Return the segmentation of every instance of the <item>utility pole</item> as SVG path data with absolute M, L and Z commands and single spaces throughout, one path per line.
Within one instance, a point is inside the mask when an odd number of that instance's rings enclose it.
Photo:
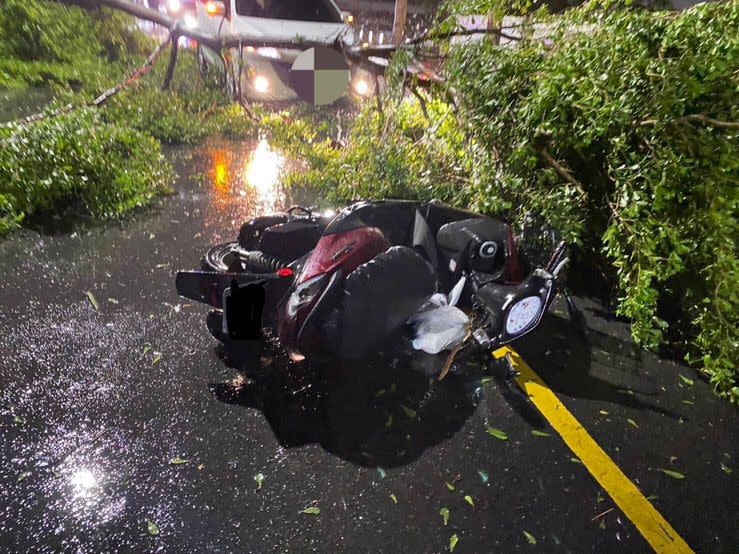
M 408 4 L 406 0 L 396 0 L 395 5 L 393 30 L 392 39 L 392 44 L 398 45 L 404 38 Z

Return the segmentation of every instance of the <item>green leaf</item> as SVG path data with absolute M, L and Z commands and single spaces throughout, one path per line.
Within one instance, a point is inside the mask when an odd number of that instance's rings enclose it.
M 683 403 L 687 405 L 694 405 L 694 401 L 686 400 L 682 400 L 682 404 Z
M 475 506 L 473 498 L 469 495 L 465 495 L 464 498 L 464 499 L 469 505 L 473 507 Z
M 161 356 L 160 354 L 156 354 L 153 359 L 152 361 L 152 365 L 154 365 L 160 362 L 161 358 Z
M 28 478 L 31 474 L 31 472 L 23 472 L 18 475 L 16 482 L 20 483 L 21 482 Z
M 150 535 L 155 536 L 159 534 L 160 532 L 159 528 L 156 523 L 150 520 L 147 520 L 147 530 Z
M 381 467 L 376 467 L 377 471 L 380 476 L 380 478 L 384 479 L 386 476 L 386 471 Z
M 87 291 L 86 293 L 92 305 L 96 311 L 99 311 L 100 307 L 95 297 L 91 291 Z
M 482 482 L 483 483 L 487 483 L 489 479 L 489 476 L 487 472 L 483 470 L 477 470 L 479 475 Z
M 444 508 L 441 508 L 439 513 L 442 517 L 444 525 L 446 526 L 448 522 L 450 513 L 448 509 L 446 507 L 442 507 Z
M 480 382 L 482 386 L 483 385 L 486 384 L 494 380 L 493 379 L 492 377 L 483 377 Z
M 605 410 L 599 410 L 599 412 L 601 415 L 608 416 L 609 414 L 609 412 Z
M 523 530 L 523 533 L 529 544 L 533 545 L 537 544 L 537 540 L 536 539 L 532 534 L 525 530 Z
M 313 507 L 308 507 L 302 510 L 300 513 L 304 514 L 315 515 L 319 515 L 320 513 L 320 508 L 316 506 L 311 506 Z
M 685 475 L 677 471 L 662 468 L 658 468 L 658 472 L 659 471 L 675 479 L 676 479 L 680 480 L 685 478 Z
M 632 419 L 631 418 L 627 418 L 627 422 L 634 427 L 637 428 L 639 427 L 636 422 Z
M 447 488 L 449 491 L 453 491 L 455 490 L 455 486 L 452 484 L 448 482 L 445 482 L 445 484 Z
M 455 533 L 450 537 L 449 546 L 449 552 L 453 552 L 455 548 L 459 541 L 459 536 Z
M 488 427 L 486 432 L 491 436 L 503 441 L 508 440 L 508 436 L 505 432 L 500 429 L 491 427 Z
M 17 415 L 14 415 L 13 418 L 14 423 L 23 424 L 25 423 L 25 420 L 21 417 Z
M 416 411 L 402 404 L 400 405 L 406 416 L 412 419 L 416 417 L 417 414 Z
M 542 437 L 547 437 L 551 436 L 549 433 L 534 429 L 531 432 L 532 435 Z
M 722 462 L 720 462 L 721 468 L 725 473 L 730 474 L 731 474 L 733 470 Z
M 390 497 L 392 501 L 396 504 L 398 504 L 398 502 L 397 498 L 395 494 L 390 494 Z
M 265 478 L 263 474 L 261 473 L 257 473 L 254 477 L 254 481 L 256 482 L 257 486 L 257 490 L 261 489 Z
M 143 351 L 143 355 L 145 355 L 151 350 L 151 346 L 149 343 L 145 343 Z
M 174 457 L 169 460 L 169 464 L 172 465 L 180 465 L 189 463 L 189 460 L 178 457 Z
M 681 374 L 678 375 L 682 382 L 690 386 L 692 386 L 694 385 L 694 381 L 691 379 L 686 377 Z
M 579 458 L 575 457 L 570 457 L 570 461 L 574 463 L 581 464 L 582 464 L 582 462 Z

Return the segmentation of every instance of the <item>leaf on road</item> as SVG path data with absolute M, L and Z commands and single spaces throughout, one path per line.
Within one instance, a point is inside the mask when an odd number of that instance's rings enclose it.
M 395 494 L 390 494 L 390 497 L 392 501 L 396 504 L 398 504 L 398 502 L 397 498 Z
M 491 377 L 483 377 L 480 382 L 481 384 L 482 385 L 483 385 L 492 381 L 494 379 Z
M 17 415 L 14 415 L 13 420 L 16 423 L 20 424 L 24 424 L 25 422 L 25 420 L 21 417 Z
M 609 414 L 609 412 L 605 410 L 599 410 L 599 412 L 601 415 L 608 416 Z
M 685 475 L 677 471 L 662 468 L 658 468 L 658 472 L 659 471 L 675 479 L 676 479 L 680 480 L 685 478 Z
M 631 425 L 636 428 L 640 428 L 639 427 L 636 422 L 632 419 L 631 418 L 627 418 L 627 422 Z
M 92 305 L 96 311 L 99 311 L 100 307 L 95 297 L 91 291 L 87 291 L 86 293 Z
M 311 506 L 313 507 L 308 507 L 301 511 L 300 513 L 304 514 L 315 515 L 319 515 L 320 513 L 320 508 L 315 506 Z
M 690 386 L 694 385 L 694 381 L 691 379 L 686 377 L 681 374 L 679 374 L 679 378 L 680 378 L 682 382 Z
M 439 513 L 442 517 L 444 525 L 446 526 L 448 522 L 450 513 L 448 509 L 446 507 L 442 507 Z
M 487 428 L 487 433 L 491 436 L 492 436 L 500 440 L 508 440 L 508 436 L 505 432 L 500 429 L 489 427 Z
M 160 354 L 156 354 L 153 359 L 152 361 L 152 365 L 154 365 L 161 361 L 161 356 Z
M 380 476 L 380 478 L 384 479 L 386 476 L 386 471 L 381 467 L 377 467 L 377 471 Z
M 689 400 L 682 400 L 682 404 L 683 403 L 687 405 L 694 405 L 694 402 Z
M 257 490 L 260 490 L 264 481 L 265 476 L 261 473 L 259 473 L 254 476 L 254 481 L 256 482 L 257 486 Z
M 600 523 L 599 524 L 599 528 L 603 530 L 605 530 L 606 527 L 605 523 L 605 519 L 601 519 Z
M 578 458 L 574 457 L 570 457 L 570 461 L 574 463 L 581 464 L 582 464 L 582 461 Z
M 390 414 L 385 423 L 385 427 L 388 428 L 392 426 L 393 422 L 393 414 Z
M 532 534 L 525 530 L 523 530 L 523 533 L 528 542 L 528 543 L 533 545 L 537 544 L 537 540 L 536 539 Z
M 143 355 L 145 355 L 151 350 L 151 346 L 148 342 L 144 344 Z
M 489 476 L 487 472 L 483 470 L 478 470 L 478 473 L 482 482 L 483 483 L 487 483 L 489 479 Z
M 417 414 L 416 411 L 402 404 L 401 403 L 401 407 L 404 412 L 408 417 L 412 419 L 416 417 Z
M 720 464 L 723 471 L 728 474 L 731 474 L 733 470 L 722 462 Z
M 23 481 L 31 475 L 31 472 L 22 472 L 22 473 L 18 475 L 16 482 L 20 483 L 21 482 Z
M 119 304 L 119 301 L 117 299 L 110 297 L 108 297 L 107 300 L 110 303 L 115 305 Z
M 549 433 L 534 429 L 531 432 L 532 435 L 542 437 L 547 437 L 551 436 Z
M 156 523 L 150 520 L 147 520 L 147 530 L 150 535 L 154 536 L 158 535 L 160 531 L 159 528 Z
M 377 398 L 378 398 L 385 394 L 386 390 L 384 388 L 379 390 L 378 391 L 375 396 Z
M 180 465 L 184 464 L 189 463 L 189 460 L 178 457 L 174 457 L 169 460 L 169 464 L 172 465 Z
M 473 498 L 469 495 L 465 495 L 464 498 L 464 499 L 470 506 L 475 507 Z
M 205 468 L 205 464 L 199 464 L 197 467 L 198 470 L 203 470 Z
M 452 484 L 448 482 L 445 482 L 445 484 L 447 488 L 449 491 L 453 491 L 455 490 L 455 486 Z
M 449 552 L 453 552 L 456 546 L 459 541 L 459 536 L 455 533 L 450 537 L 449 546 Z

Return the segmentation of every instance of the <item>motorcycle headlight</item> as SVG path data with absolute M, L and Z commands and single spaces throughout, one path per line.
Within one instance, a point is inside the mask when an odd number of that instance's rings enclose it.
M 527 330 L 537 319 L 542 307 L 542 301 L 540 297 L 536 296 L 528 296 L 516 302 L 509 310 L 506 318 L 505 329 L 507 334 L 511 336 L 515 336 L 520 334 Z
M 327 276 L 326 274 L 321 274 L 310 279 L 298 285 L 289 297 L 287 304 L 287 312 L 289 317 L 293 317 L 299 309 L 311 303 L 323 289 L 325 280 Z

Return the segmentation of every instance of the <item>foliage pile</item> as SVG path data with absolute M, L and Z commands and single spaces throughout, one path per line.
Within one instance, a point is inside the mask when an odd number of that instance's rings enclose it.
M 449 84 L 432 91 L 428 101 L 429 121 L 424 118 L 417 102 L 390 89 L 385 98 L 387 119 L 367 104 L 350 130 L 344 150 L 319 137 L 295 146 L 305 129 L 300 122 L 274 132 L 275 137 L 302 151 L 312 168 L 307 175 L 290 177 L 295 183 L 319 186 L 335 197 L 434 197 L 516 220 L 531 212 L 542 214 L 583 251 L 589 264 L 599 266 L 612 282 L 618 312 L 631 320 L 634 339 L 645 347 L 672 346 L 709 376 L 717 391 L 735 402 L 739 399 L 736 375 L 739 330 L 739 268 L 736 249 L 739 166 L 739 86 L 736 62 L 739 58 L 739 1 L 703 4 L 682 12 L 664 12 L 590 4 L 551 17 L 540 11 L 523 17 L 520 30 L 524 37 L 514 48 L 485 39 L 444 46 Z M 450 17 L 439 22 L 436 33 L 449 30 L 459 13 L 525 13 L 525 2 L 504 5 L 495 0 L 449 3 Z M 459 111 L 453 112 L 443 101 L 450 90 L 456 95 Z
M 99 114 L 91 110 L 82 110 L 39 122 L 23 128 L 8 130 L 6 139 L 0 142 L 0 234 L 18 224 L 24 217 L 39 213 L 72 209 L 76 212 L 103 219 L 114 218 L 148 202 L 154 195 L 166 192 L 173 177 L 171 167 L 163 158 L 157 140 L 123 125 L 102 122 Z

